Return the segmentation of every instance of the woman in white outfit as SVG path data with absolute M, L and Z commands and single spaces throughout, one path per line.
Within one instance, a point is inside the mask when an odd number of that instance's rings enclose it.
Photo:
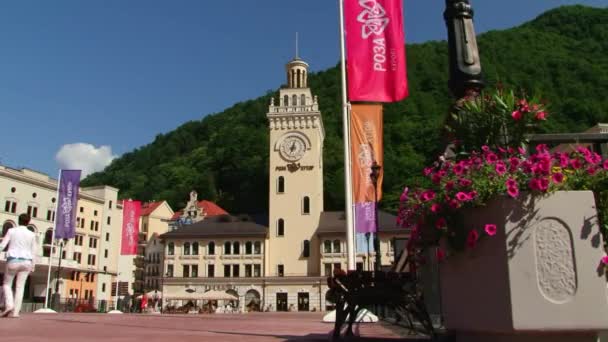
M 5 304 L 5 309 L 1 315 L 3 317 L 10 316 L 14 318 L 19 317 L 23 296 L 24 289 L 27 278 L 34 269 L 35 262 L 34 258 L 37 250 L 35 234 L 27 228 L 30 218 L 28 214 L 21 214 L 19 217 L 19 226 L 9 229 L 0 244 L 0 251 L 4 250 L 8 244 L 6 268 L 4 275 L 3 289 Z M 14 298 L 12 291 L 12 284 L 16 277 L 16 282 Z

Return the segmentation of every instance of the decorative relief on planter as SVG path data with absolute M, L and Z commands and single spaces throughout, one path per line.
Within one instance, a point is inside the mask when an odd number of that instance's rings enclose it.
M 537 279 L 540 291 L 546 299 L 552 302 L 560 304 L 570 301 L 575 295 L 577 288 L 577 277 L 573 249 L 573 241 L 571 231 L 565 224 L 556 219 L 544 219 L 535 227 L 534 236 L 536 255 L 536 261 Z

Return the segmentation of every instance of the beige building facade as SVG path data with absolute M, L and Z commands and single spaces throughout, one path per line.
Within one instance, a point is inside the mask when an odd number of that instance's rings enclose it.
M 2 203 L 0 210 L 0 221 L 3 237 L 8 229 L 17 225 L 17 216 L 22 213 L 28 213 L 32 218 L 29 228 L 36 233 L 39 247 L 35 271 L 28 280 L 25 296 L 27 302 L 40 302 L 44 300 L 46 287 L 49 257 L 52 257 L 51 287 L 53 294 L 57 287 L 62 298 L 85 300 L 103 300 L 107 301 L 111 299 L 111 286 L 114 281 L 117 270 L 118 252 L 116 246 L 120 245 L 122 218 L 122 210 L 117 205 L 118 190 L 108 186 L 85 188 L 80 189 L 77 206 L 76 238 L 65 241 L 55 241 L 55 248 L 51 248 L 52 232 L 56 215 L 57 181 L 47 175 L 28 169 L 15 169 L 0 165 L 0 199 Z M 0 252 L 0 272 L 4 272 L 5 256 Z M 58 279 L 56 273 L 61 258 L 61 272 Z

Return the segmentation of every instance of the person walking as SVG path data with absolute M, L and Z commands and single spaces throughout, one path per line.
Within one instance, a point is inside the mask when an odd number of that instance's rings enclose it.
M 7 261 L 4 275 L 3 288 L 5 309 L 1 314 L 2 317 L 10 316 L 14 318 L 20 317 L 19 316 L 23 298 L 23 294 L 26 281 L 30 273 L 34 271 L 37 247 L 35 234 L 27 228 L 31 217 L 27 214 L 20 214 L 18 220 L 19 226 L 9 229 L 0 244 L 0 251 L 4 250 L 8 244 L 8 250 L 6 254 Z M 16 282 L 14 298 L 12 291 L 12 284 L 16 277 Z

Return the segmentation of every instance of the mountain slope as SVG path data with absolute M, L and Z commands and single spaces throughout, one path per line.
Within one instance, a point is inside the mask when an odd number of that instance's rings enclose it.
M 186 123 L 170 133 L 158 135 L 154 141 L 117 159 L 103 171 L 89 176 L 83 181 L 84 185 L 108 184 L 121 189 L 121 198 L 131 197 L 144 200 L 165 199 L 175 208 L 183 206 L 191 189 L 196 189 L 202 197 L 216 202 L 230 212 L 266 212 L 268 204 L 268 130 L 265 116 L 270 99 L 277 92 L 272 92 L 256 99 L 236 104 L 222 112 Z M 551 105 L 551 116 L 546 129 L 553 132 L 580 131 L 599 122 L 608 120 L 608 10 L 581 6 L 566 6 L 549 11 L 530 22 L 509 30 L 487 32 L 478 38 L 483 67 L 488 84 L 500 82 L 541 94 Z M 383 207 L 395 209 L 402 186 L 421 182 L 420 170 L 442 150 L 439 141 L 444 118 L 451 101 L 447 87 L 448 66 L 446 41 L 407 45 L 408 73 L 410 97 L 404 101 L 385 106 L 385 178 Z M 342 209 L 344 202 L 339 68 L 335 67 L 309 76 L 309 84 L 314 94 L 318 95 L 326 132 L 324 156 L 325 210 Z

